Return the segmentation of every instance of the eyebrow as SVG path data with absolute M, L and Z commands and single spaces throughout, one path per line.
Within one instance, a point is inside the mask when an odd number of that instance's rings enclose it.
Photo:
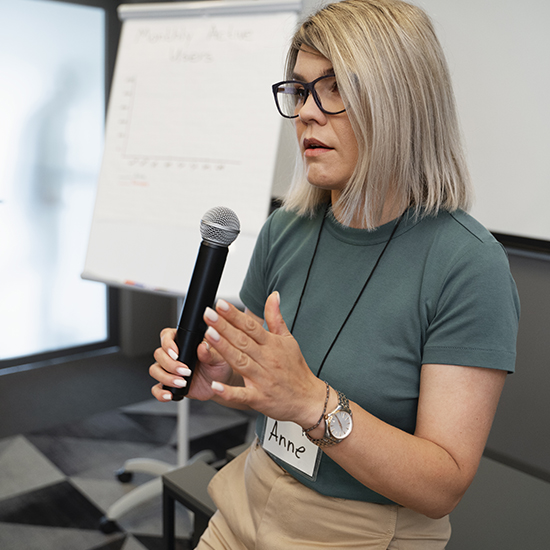
M 319 76 L 323 76 L 334 75 L 334 71 L 333 67 L 329 67 Z M 292 79 L 295 80 L 305 81 L 305 78 L 301 75 L 299 73 L 293 72 L 292 75 Z

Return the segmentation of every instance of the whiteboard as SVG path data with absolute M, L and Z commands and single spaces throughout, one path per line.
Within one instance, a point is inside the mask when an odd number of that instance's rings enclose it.
M 514 236 L 550 241 L 550 216 L 548 212 L 550 201 L 550 49 L 550 2 L 546 0 L 524 0 L 520 3 L 510 0 L 414 0 L 416 4 L 424 8 L 433 20 L 451 70 L 476 198 L 472 214 L 491 231 Z
M 200 243 L 200 219 L 211 207 L 224 206 L 233 209 L 241 221 L 241 234 L 231 246 L 219 292 L 226 298 L 236 300 L 258 233 L 268 214 L 281 122 L 272 97 L 271 84 L 281 79 L 288 45 L 295 28 L 300 5 L 295 2 L 214 2 L 131 5 L 120 6 L 119 13 L 123 23 L 107 117 L 105 147 L 83 277 L 112 284 L 183 295 L 187 290 Z

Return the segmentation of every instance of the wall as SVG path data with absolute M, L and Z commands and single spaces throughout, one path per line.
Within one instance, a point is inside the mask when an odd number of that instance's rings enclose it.
M 506 383 L 485 454 L 476 478 L 463 500 L 452 514 L 453 534 L 447 550 L 469 550 L 482 549 L 515 550 L 519 548 L 546 549 L 550 538 L 550 523 L 547 518 L 550 501 L 550 404 L 548 397 L 550 386 L 550 259 L 541 255 L 526 254 L 510 251 L 510 263 L 520 296 L 522 309 L 519 334 L 516 373 L 510 376 Z

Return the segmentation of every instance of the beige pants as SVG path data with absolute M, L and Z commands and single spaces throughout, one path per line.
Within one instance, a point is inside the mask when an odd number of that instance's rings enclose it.
M 198 545 L 196 550 L 289 550 L 325 548 L 346 549 L 407 550 L 443 550 L 450 536 L 450 525 L 448 517 L 436 521 L 398 505 L 384 505 L 347 500 L 323 496 L 306 487 L 289 475 L 272 460 L 256 442 L 251 448 L 224 467 L 211 481 L 208 490 L 218 508 Z

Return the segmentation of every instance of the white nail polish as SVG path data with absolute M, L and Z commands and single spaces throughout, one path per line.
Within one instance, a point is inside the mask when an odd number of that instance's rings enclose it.
M 205 334 L 209 336 L 212 340 L 216 341 L 216 342 L 220 340 L 220 336 L 219 334 L 214 328 L 210 327 L 209 327 L 206 332 Z
M 222 392 L 224 391 L 224 387 L 221 383 L 214 381 L 213 381 L 211 385 L 212 389 L 216 391 Z
M 217 307 L 223 311 L 229 311 L 230 307 L 228 303 L 224 300 L 223 299 L 219 299 L 217 302 Z
M 212 309 L 209 307 L 207 307 L 205 311 L 205 317 L 211 321 L 214 322 L 218 321 L 219 317 L 217 313 Z
M 187 385 L 187 381 L 183 379 L 174 379 L 173 382 L 175 386 L 180 387 L 184 387 Z
M 176 371 L 177 373 L 182 376 L 187 376 L 191 375 L 191 371 L 189 368 L 185 367 L 180 367 L 176 369 Z
M 170 393 L 166 393 L 162 395 L 163 399 L 167 401 L 171 400 L 172 396 L 172 394 Z
M 178 356 L 174 350 L 170 349 L 168 350 L 168 354 L 173 360 L 177 361 L 178 360 Z

